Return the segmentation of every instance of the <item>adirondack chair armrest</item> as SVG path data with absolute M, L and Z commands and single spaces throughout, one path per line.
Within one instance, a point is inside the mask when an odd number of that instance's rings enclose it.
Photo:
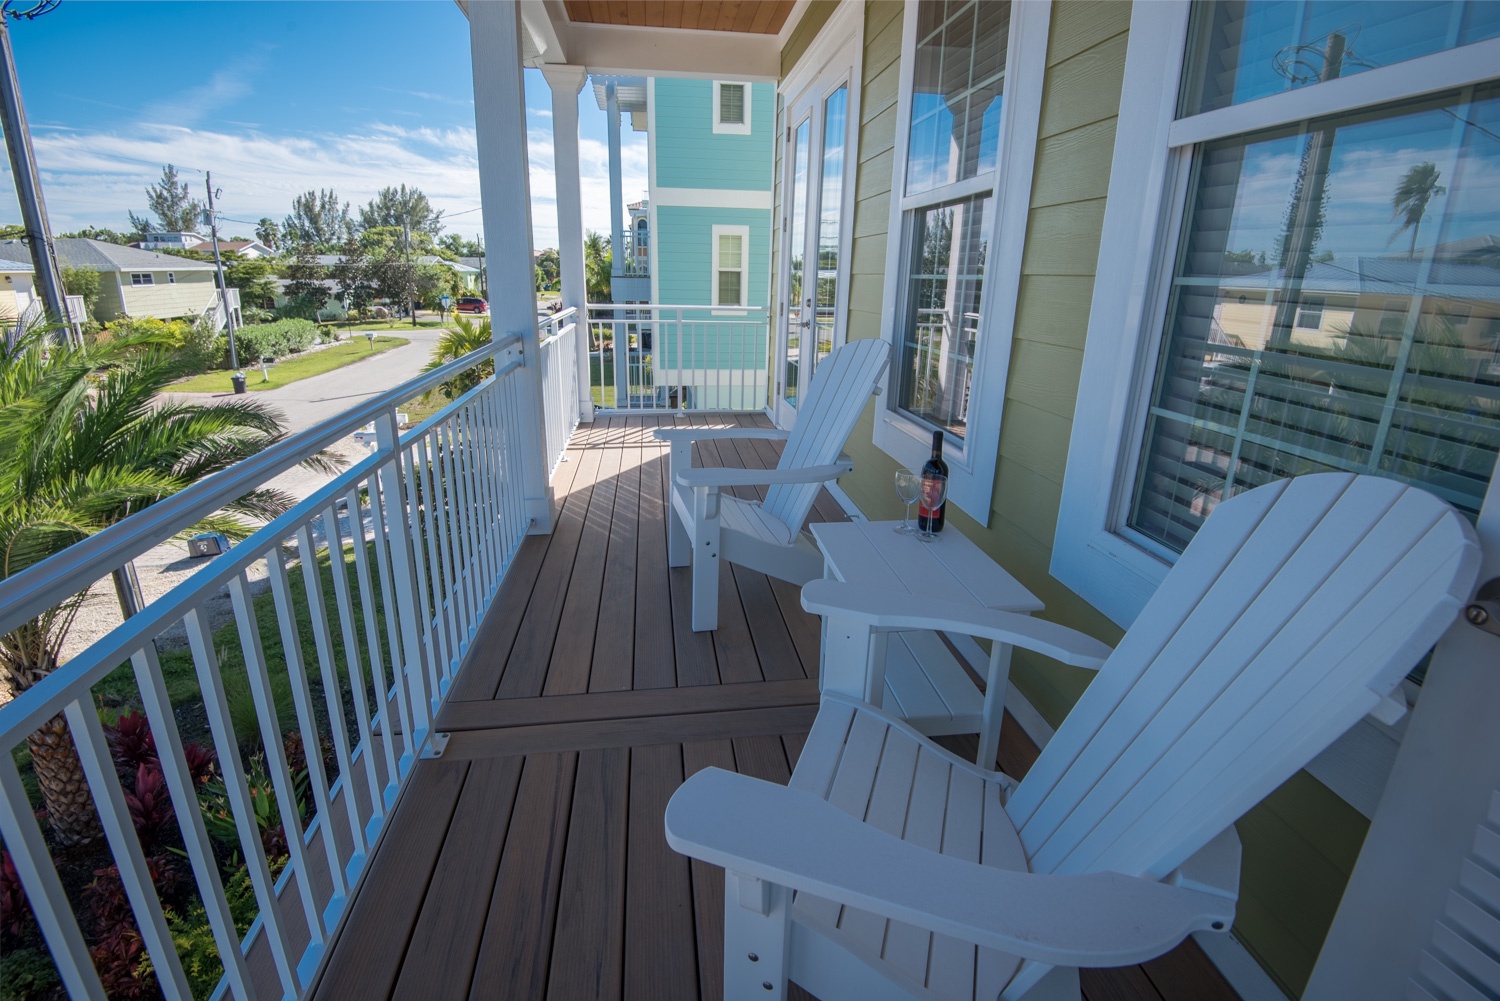
M 855 584 L 824 579 L 810 582 L 802 590 L 802 607 L 812 614 L 859 623 L 881 630 L 934 630 L 960 633 L 1010 644 L 1039 653 L 1068 665 L 1097 670 L 1112 652 L 1109 646 L 1080 632 L 1055 623 L 1025 615 L 990 609 L 956 608 L 946 601 Z
M 852 461 L 842 460 L 832 464 L 786 469 L 750 469 L 734 467 L 696 467 L 674 471 L 676 483 L 689 488 L 718 488 L 825 482 L 836 478 L 852 470 Z
M 812 794 L 710 767 L 693 775 L 672 797 L 666 810 L 666 837 L 672 849 L 745 876 L 800 890 L 1015 955 L 1055 965 L 1104 967 L 1134 964 L 1162 955 L 1194 931 L 1227 929 L 1235 916 L 1233 898 L 1115 873 L 1057 876 L 997 869 L 945 856 L 903 841 L 849 815 Z
M 684 428 L 656 428 L 653 433 L 656 440 L 673 443 L 740 438 L 745 439 L 785 440 L 789 435 L 790 431 L 775 428 L 740 427 L 718 428 L 686 427 Z

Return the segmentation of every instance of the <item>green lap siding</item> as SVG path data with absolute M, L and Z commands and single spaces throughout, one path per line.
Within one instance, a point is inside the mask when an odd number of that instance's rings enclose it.
M 1130 13 L 1129 3 L 1062 0 L 1053 4 L 1040 131 L 989 527 L 950 506 L 950 520 L 1047 603 L 1047 617 L 1115 643 L 1122 633 L 1112 622 L 1048 575 L 1088 324 L 1121 90 Z M 1235 934 L 1283 988 L 1296 997 L 1303 989 L 1367 830 L 1364 818 L 1304 772 L 1267 798 L 1238 824 L 1246 853 Z M 900 64 L 902 7 L 894 2 L 866 4 L 848 337 L 881 337 Z M 874 404 L 869 406 L 846 447 L 856 467 L 840 484 L 872 519 L 901 516 L 891 483 L 897 463 L 872 444 Z M 1012 679 L 1051 724 L 1059 723 L 1090 681 L 1090 674 L 1017 652 Z M 783 73 L 796 62 L 791 41 L 783 52 Z M 793 36 L 800 54 L 810 41 L 798 29 Z

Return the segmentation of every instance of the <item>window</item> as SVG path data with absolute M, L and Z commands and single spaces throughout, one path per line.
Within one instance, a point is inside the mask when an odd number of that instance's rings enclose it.
M 876 416 L 875 443 L 905 465 L 923 462 L 935 428 L 944 431 L 950 472 L 949 499 L 984 524 L 988 520 L 1032 176 L 1050 14 L 1047 5 L 924 1 L 907 7 L 902 65 L 906 73 L 900 97 L 888 256 L 886 316 L 892 345 L 891 389 Z
M 154 284 L 154 276 L 150 273 L 131 273 L 131 284 L 134 286 L 149 286 Z
M 711 283 L 712 287 L 711 304 L 715 306 L 745 307 L 747 300 L 746 282 L 749 235 L 749 226 L 713 225 L 712 230 L 712 266 Z
M 717 134 L 736 134 L 747 135 L 751 133 L 751 84 L 714 81 L 712 88 L 713 106 L 712 110 L 713 132 Z
M 175 272 L 168 272 L 167 274 L 168 284 L 176 284 Z
M 1464 312 L 1499 313 L 1500 283 L 1492 252 L 1500 214 L 1500 4 L 1277 3 L 1249 2 L 1135 6 L 1117 135 L 1133 138 L 1116 149 L 1052 568 L 1053 575 L 1123 625 L 1130 622 L 1207 515 L 1221 500 L 1278 478 L 1325 470 L 1371 472 L 1422 485 L 1473 515 L 1482 503 L 1500 451 L 1500 381 L 1490 361 L 1496 346 Z

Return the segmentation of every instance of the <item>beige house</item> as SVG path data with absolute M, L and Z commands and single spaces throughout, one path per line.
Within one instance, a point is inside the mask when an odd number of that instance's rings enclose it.
M 54 241 L 60 266 L 98 271 L 101 277 L 100 295 L 94 311 L 96 320 L 106 321 L 124 316 L 169 319 L 202 314 L 216 302 L 215 268 L 211 263 L 80 238 L 59 238 Z
M 0 259 L 0 306 L 0 323 L 7 326 L 19 319 L 35 300 L 33 292 L 33 268 L 31 264 L 9 259 Z

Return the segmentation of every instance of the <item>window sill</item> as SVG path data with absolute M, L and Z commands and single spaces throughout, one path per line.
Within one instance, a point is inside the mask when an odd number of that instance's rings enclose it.
M 876 446 L 904 467 L 919 471 L 931 453 L 932 429 L 889 409 L 877 409 L 874 425 L 873 441 Z M 988 525 L 993 477 L 993 468 L 977 475 L 967 460 L 968 454 L 974 452 L 974 444 L 966 441 L 964 457 L 954 456 L 951 449 L 945 449 L 944 456 L 950 467 L 948 500 L 982 525 Z

